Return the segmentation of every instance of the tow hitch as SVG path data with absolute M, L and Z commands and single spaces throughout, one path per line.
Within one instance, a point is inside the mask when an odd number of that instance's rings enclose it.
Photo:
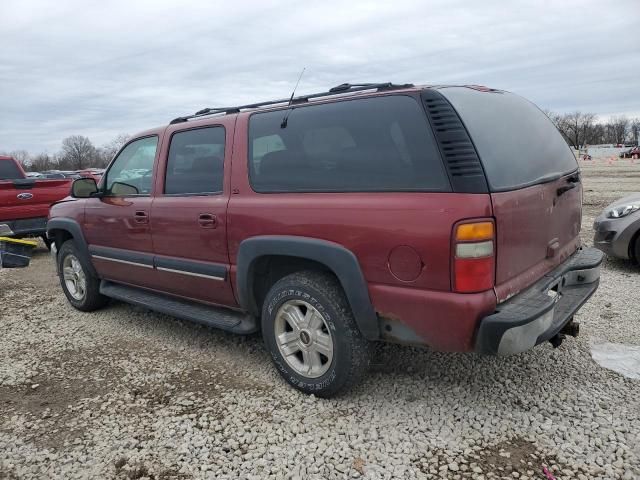
M 566 337 L 568 335 L 576 338 L 579 334 L 580 327 L 579 323 L 575 322 L 572 320 L 566 324 L 559 333 L 552 337 L 549 341 L 552 344 L 553 348 L 558 348 Z

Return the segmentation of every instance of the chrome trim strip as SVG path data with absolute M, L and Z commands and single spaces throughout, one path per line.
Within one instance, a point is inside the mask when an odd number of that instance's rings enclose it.
M 156 267 L 157 270 L 162 271 L 173 273 L 181 274 L 185 275 L 198 277 L 211 279 L 219 281 L 224 281 L 226 278 L 222 277 L 208 275 L 180 270 L 162 267 Z
M 91 254 L 92 258 L 109 261 L 126 264 L 136 266 L 153 269 L 153 267 L 154 266 L 145 264 L 134 262 L 124 260 L 113 258 L 97 255 L 92 255 Z

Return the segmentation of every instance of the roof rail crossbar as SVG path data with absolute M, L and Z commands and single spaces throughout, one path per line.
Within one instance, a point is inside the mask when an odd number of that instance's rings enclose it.
M 305 103 L 310 99 L 347 93 L 374 89 L 381 90 L 401 88 L 409 88 L 415 86 L 412 84 L 394 84 L 389 81 L 384 83 L 369 83 L 353 84 L 345 83 L 334 87 L 325 92 L 294 97 L 291 101 L 292 104 Z M 169 124 L 181 123 L 193 119 L 215 114 L 226 113 L 224 114 L 238 113 L 242 110 L 259 108 L 261 107 L 282 104 L 289 104 L 290 98 L 273 100 L 231 107 L 217 107 L 205 108 L 200 110 L 194 114 L 175 118 Z

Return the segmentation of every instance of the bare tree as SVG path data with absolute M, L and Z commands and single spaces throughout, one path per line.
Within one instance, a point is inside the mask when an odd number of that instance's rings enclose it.
M 600 123 L 596 123 L 588 130 L 585 142 L 590 145 L 597 145 L 601 144 L 606 143 L 606 129 L 604 124 Z
M 101 147 L 99 152 L 100 154 L 101 167 L 105 167 L 113 158 L 118 152 L 127 142 L 130 138 L 130 135 L 126 134 L 118 134 L 113 140 L 106 144 Z
M 30 157 L 29 153 L 25 150 L 16 150 L 9 153 L 9 156 L 13 157 L 18 163 L 20 163 L 24 170 L 29 170 Z
M 46 153 L 41 153 L 32 158 L 30 165 L 31 169 L 39 172 L 53 169 L 55 164 L 54 162 L 55 158 Z
M 80 135 L 76 135 L 65 138 L 62 143 L 62 146 L 60 162 L 60 166 L 77 170 L 80 170 L 91 166 L 97 155 L 96 149 L 88 138 Z
M 595 115 L 591 113 L 583 113 L 578 111 L 567 114 L 563 114 L 559 116 L 556 125 L 572 147 L 577 149 L 586 144 L 587 138 L 593 127 L 595 119 Z
M 635 145 L 639 145 L 640 123 L 640 118 L 635 118 L 630 121 L 630 129 L 632 140 L 634 144 Z
M 625 144 L 627 135 L 627 131 L 629 126 L 629 119 L 625 116 L 615 116 L 610 119 L 609 123 L 611 127 L 611 131 L 613 143 L 618 144 Z
M 564 122 L 565 124 L 565 115 L 554 112 L 548 109 L 542 109 L 543 113 L 548 117 L 560 132 L 563 136 L 568 144 L 572 144 L 570 140 L 567 136 L 565 132 L 566 128 Z

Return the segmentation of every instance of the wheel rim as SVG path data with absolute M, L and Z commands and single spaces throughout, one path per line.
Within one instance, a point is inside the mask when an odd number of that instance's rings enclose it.
M 302 376 L 310 378 L 316 378 L 325 374 L 331 365 L 334 347 L 331 332 L 323 317 L 318 310 L 308 303 L 301 300 L 289 300 L 280 307 L 276 315 L 274 328 L 277 346 L 282 356 L 289 366 Z
M 63 260 L 62 270 L 64 282 L 67 290 L 74 299 L 81 301 L 85 297 L 86 291 L 86 276 L 78 259 L 75 255 L 69 253 Z

